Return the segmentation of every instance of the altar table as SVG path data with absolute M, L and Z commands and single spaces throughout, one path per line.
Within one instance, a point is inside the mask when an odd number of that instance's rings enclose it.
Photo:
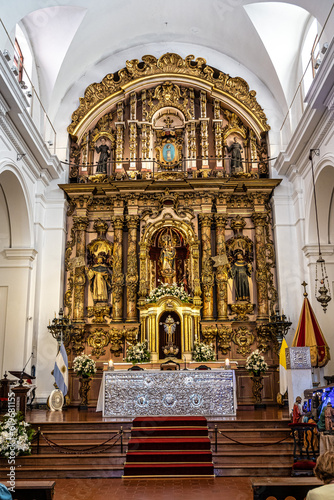
M 138 371 L 126 371 L 120 370 L 104 372 L 101 388 L 97 411 L 102 405 L 103 417 L 128 417 L 132 418 L 145 415 L 155 416 L 198 415 L 209 417 L 236 416 L 236 392 L 235 375 L 233 370 L 215 370 L 203 371 L 199 370 L 169 371 L 152 370 Z

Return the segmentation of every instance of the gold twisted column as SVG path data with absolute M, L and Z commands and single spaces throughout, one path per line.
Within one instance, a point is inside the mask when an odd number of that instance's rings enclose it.
M 113 303 L 112 314 L 113 321 L 121 322 L 123 319 L 123 288 L 124 282 L 122 253 L 123 247 L 123 216 L 114 216 L 112 220 L 114 227 L 114 237 L 113 260 L 112 292 Z
M 202 279 L 203 301 L 203 320 L 213 320 L 213 292 L 214 280 L 212 259 L 211 240 L 211 234 L 212 214 L 200 214 L 199 219 L 201 224 L 202 246 Z
M 227 264 L 217 266 L 216 276 L 217 290 L 217 310 L 218 320 L 224 320 L 228 319 L 228 296 L 227 292 L 228 280 Z M 217 256 L 226 255 L 225 234 L 225 229 L 227 222 L 226 217 L 220 214 L 215 214 L 216 228 L 216 252 Z
M 140 270 L 139 289 L 138 293 L 139 297 L 139 301 L 140 305 L 145 305 L 145 300 L 149 292 L 148 285 L 147 267 L 147 263 L 149 260 L 149 245 L 145 242 L 140 242 Z
M 268 284 L 266 256 L 266 235 L 267 213 L 255 213 L 251 216 L 255 226 L 255 242 L 256 264 L 256 279 L 257 285 L 258 307 L 258 319 L 264 320 L 269 318 L 268 309 Z
M 137 321 L 137 294 L 138 276 L 137 253 L 137 228 L 139 220 L 139 217 L 135 215 L 128 215 L 126 218 L 128 230 L 128 239 L 127 262 L 126 284 L 127 288 L 127 302 L 126 307 L 127 313 L 127 317 L 126 321 Z
M 84 312 L 85 290 L 86 278 L 84 265 L 81 265 L 75 268 L 74 277 L 74 295 L 73 316 L 73 320 L 79 322 L 84 320 Z M 79 216 L 77 217 L 73 217 L 73 223 L 76 236 L 76 258 L 84 263 L 86 246 L 86 232 L 89 221 L 88 217 L 84 216 Z

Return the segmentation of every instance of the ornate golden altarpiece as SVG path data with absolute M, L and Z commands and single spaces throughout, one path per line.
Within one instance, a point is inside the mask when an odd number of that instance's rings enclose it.
M 67 226 L 68 232 L 65 256 L 66 286 L 64 301 L 65 312 L 74 326 L 71 336 L 65 339 L 70 361 L 83 350 L 97 360 L 101 379 L 103 365 L 109 358 L 122 362 L 128 345 L 147 338 L 152 355 L 152 368 L 166 359 L 167 324 L 173 325 L 173 342 L 177 348 L 176 361 L 191 360 L 195 340 L 214 344 L 217 360 L 232 359 L 238 361 L 237 386 L 239 404 L 252 402 L 250 378 L 244 366 L 248 354 L 257 347 L 262 350 L 270 367 L 264 379 L 264 402 L 275 402 L 278 390 L 277 355 L 278 343 L 270 322 L 277 303 L 275 272 L 275 253 L 272 234 L 270 197 L 280 181 L 269 178 L 267 147 L 268 126 L 264 112 L 256 100 L 256 93 L 240 78 L 233 78 L 207 65 L 205 59 L 166 54 L 159 59 L 149 56 L 127 62 L 125 68 L 88 87 L 68 129 L 70 136 L 70 183 L 61 186 L 68 198 Z M 71 371 L 70 397 L 73 404 L 78 403 L 77 382 Z M 186 295 L 159 294 L 158 290 L 170 286 Z M 91 393 L 91 403 L 97 400 L 98 380 Z

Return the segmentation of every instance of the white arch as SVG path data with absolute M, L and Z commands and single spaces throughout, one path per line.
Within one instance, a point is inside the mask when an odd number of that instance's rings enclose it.
M 13 161 L 3 160 L 0 164 L 0 184 L 7 202 L 11 237 L 10 248 L 32 248 L 34 240 L 32 222 L 32 209 L 30 201 L 29 192 L 28 188 L 21 172 Z
M 320 243 L 325 244 L 329 244 L 329 222 L 332 198 L 334 186 L 334 157 L 332 154 L 328 154 L 321 159 L 314 167 L 315 185 L 319 226 L 319 231 Z M 307 188 L 305 200 L 309 200 L 305 212 L 305 219 L 307 222 L 305 229 L 305 244 L 313 244 L 318 243 L 315 210 L 315 206 L 312 176 L 310 173 L 309 180 L 309 184 Z

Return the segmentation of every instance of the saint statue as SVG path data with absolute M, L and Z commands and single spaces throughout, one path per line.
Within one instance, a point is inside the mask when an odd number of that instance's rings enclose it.
M 161 250 L 159 260 L 161 266 L 162 274 L 167 273 L 174 271 L 175 262 L 176 250 L 174 246 L 173 248 L 172 242 L 170 237 L 169 236 L 166 240 L 165 238 L 164 246 Z
M 90 268 L 86 268 L 87 275 L 90 282 L 90 288 L 94 302 L 108 302 L 108 297 L 111 291 L 112 286 L 110 270 L 108 266 L 104 264 L 104 260 L 102 256 L 97 256 L 97 263 Z
M 229 273 L 229 277 L 233 278 L 235 286 L 235 295 L 237 301 L 250 301 L 250 295 L 248 277 L 252 276 L 251 275 L 252 268 L 251 264 L 246 262 L 241 251 L 236 252 L 236 259 L 234 263 L 231 267 Z
M 95 147 L 96 152 L 100 154 L 96 171 L 96 173 L 100 173 L 107 174 L 107 163 L 110 156 L 110 151 L 109 147 L 106 143 L 105 137 L 101 139 L 101 144 L 99 147 Z
M 231 173 L 235 173 L 238 172 L 243 171 L 242 162 L 242 158 L 241 154 L 242 150 L 242 146 L 237 142 L 237 138 L 235 136 L 234 138 L 234 142 L 230 145 L 232 146 L 226 146 L 227 148 L 228 153 L 231 153 Z

